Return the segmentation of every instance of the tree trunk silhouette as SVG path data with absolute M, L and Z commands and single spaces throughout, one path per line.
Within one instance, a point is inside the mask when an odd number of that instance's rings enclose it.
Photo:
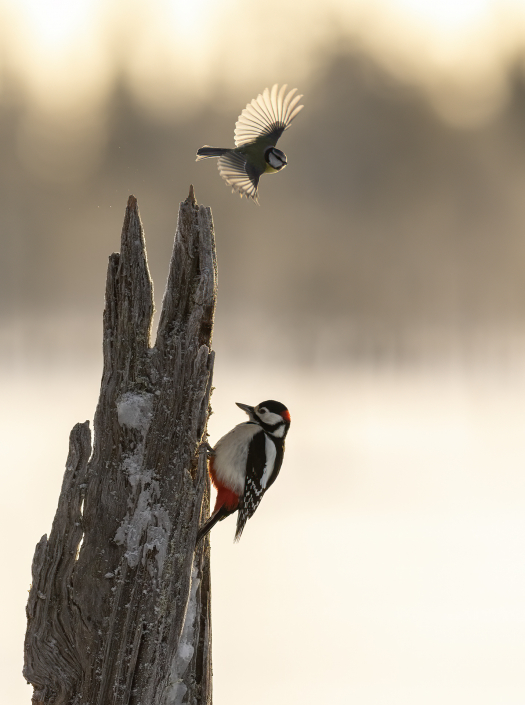
M 211 348 L 217 277 L 213 223 L 210 209 L 196 204 L 192 186 L 189 196 L 180 206 L 177 230 L 155 346 L 149 347 L 154 295 L 147 265 L 144 235 L 135 197 L 129 197 L 121 239 L 121 252 L 109 258 L 103 326 L 104 360 L 100 396 L 94 419 L 94 446 L 92 454 L 89 421 L 72 428 L 64 480 L 50 537 L 43 536 L 36 548 L 32 569 L 33 579 L 27 607 L 24 676 L 34 687 L 33 702 L 48 705 L 201 705 L 211 703 L 211 634 L 209 550 L 205 541 L 194 551 L 197 528 L 210 513 L 206 456 L 198 448 L 206 440 L 214 354 Z

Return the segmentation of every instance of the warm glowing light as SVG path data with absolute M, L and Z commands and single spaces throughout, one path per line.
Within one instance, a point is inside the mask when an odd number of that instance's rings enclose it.
M 461 33 L 469 33 L 489 16 L 492 3 L 488 0 L 440 0 L 436 3 L 429 0 L 394 0 L 393 5 L 398 7 L 400 13 L 407 13 L 415 21 L 419 23 L 432 33 L 446 35 Z
M 474 124 L 487 119 L 505 103 L 508 65 L 522 52 L 525 41 L 524 3 L 493 0 L 443 0 L 436 2 L 429 0 L 376 0 L 363 6 L 363 15 L 366 19 L 362 26 L 367 30 L 359 33 L 364 46 L 392 73 L 402 80 L 415 83 L 423 87 L 438 110 L 445 118 L 456 124 Z
M 22 0 L 18 5 L 21 19 L 28 34 L 27 39 L 29 44 L 37 45 L 37 49 L 56 54 L 62 52 L 76 42 L 83 31 L 93 18 L 93 3 L 89 0 L 76 0 L 72 3 L 65 0 L 46 0 L 45 4 L 38 0 Z
M 412 61 L 423 66 L 430 64 L 436 69 L 440 67 L 445 70 L 453 64 L 455 71 L 472 70 L 473 64 L 484 70 L 488 62 L 492 64 L 500 56 L 500 50 L 495 46 L 498 42 L 501 28 L 497 16 L 497 9 L 492 0 L 443 0 L 439 2 L 431 2 L 427 0 L 389 0 L 387 14 L 392 21 L 393 30 L 393 41 L 405 45 L 405 51 L 412 53 Z
M 147 109 L 168 115 L 188 108 L 190 96 L 198 99 L 219 82 L 226 87 L 254 81 L 303 81 L 316 71 L 319 55 L 315 49 L 329 46 L 335 38 L 349 39 L 369 52 L 393 74 L 424 87 L 437 105 L 476 106 L 468 115 L 488 115 L 504 101 L 506 68 L 525 46 L 525 0 L 327 0 L 321 5 L 307 0 L 299 7 L 290 0 L 267 0 L 263 5 L 236 0 L 157 0 L 150 4 L 134 0 L 105 3 L 101 0 L 0 0 L 0 39 L 4 47 L 3 57 L 8 72 L 19 78 L 40 105 L 57 109 L 83 103 L 96 109 L 110 89 L 116 74 L 123 75 Z
M 49 0 L 44 3 L 37 0 L 20 0 L 5 7 L 3 26 L 0 30 L 1 38 L 5 48 L 6 64 L 11 71 L 28 89 L 37 103 L 48 110 L 67 108 L 86 100 L 97 100 L 108 84 L 109 76 L 112 72 L 110 56 L 104 49 L 101 39 L 105 34 L 101 30 L 103 19 L 100 6 L 92 0 L 77 0 L 70 2 L 63 0 Z

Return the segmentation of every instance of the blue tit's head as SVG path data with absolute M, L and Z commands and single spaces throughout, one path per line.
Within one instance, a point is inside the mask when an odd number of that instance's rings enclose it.
M 285 153 L 275 147 L 269 147 L 265 150 L 264 157 L 266 162 L 268 166 L 267 171 L 271 172 L 275 172 L 279 171 L 287 165 L 287 159 Z

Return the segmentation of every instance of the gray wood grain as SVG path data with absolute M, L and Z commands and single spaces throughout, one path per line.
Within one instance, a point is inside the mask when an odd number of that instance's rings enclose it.
M 194 551 L 197 528 L 210 512 L 206 456 L 198 450 L 206 435 L 214 356 L 211 348 L 217 281 L 214 233 L 210 209 L 196 204 L 192 186 L 188 197 L 180 206 L 177 230 L 155 346 L 149 347 L 154 297 L 147 262 L 144 235 L 135 197 L 129 197 L 119 252 L 109 258 L 103 326 L 103 370 L 100 394 L 94 420 L 94 443 L 92 453 L 89 423 L 77 424 L 70 434 L 69 454 L 58 506 L 49 539 L 44 535 L 37 545 L 32 567 L 33 579 L 27 607 L 24 677 L 34 686 L 33 702 L 57 705 L 202 705 L 211 703 L 211 632 L 209 552 L 205 541 Z

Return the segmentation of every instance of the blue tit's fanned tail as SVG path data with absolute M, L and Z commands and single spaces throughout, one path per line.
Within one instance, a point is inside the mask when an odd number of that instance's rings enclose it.
M 196 161 L 207 158 L 219 157 L 229 152 L 230 150 L 226 148 L 217 148 L 206 145 L 197 150 L 197 157 Z
M 242 196 L 250 197 L 258 204 L 258 185 L 260 174 L 255 166 L 248 163 L 245 156 L 233 150 L 227 150 L 227 153 L 222 155 L 218 161 L 218 168 L 222 178 L 235 190 Z

